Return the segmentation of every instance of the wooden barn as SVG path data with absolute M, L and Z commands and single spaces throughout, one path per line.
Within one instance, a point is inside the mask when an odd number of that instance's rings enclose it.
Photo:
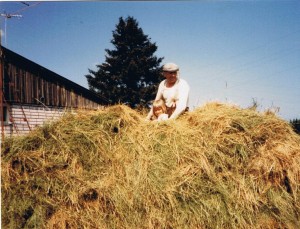
M 0 98 L 1 132 L 1 139 L 5 136 L 20 135 L 26 133 L 45 122 L 58 118 L 67 110 L 86 109 L 97 109 L 103 107 L 105 101 L 89 90 L 51 71 L 21 56 L 2 46 L 1 49 L 1 67 L 0 71 L 1 75 L 0 82 L 1 93 Z

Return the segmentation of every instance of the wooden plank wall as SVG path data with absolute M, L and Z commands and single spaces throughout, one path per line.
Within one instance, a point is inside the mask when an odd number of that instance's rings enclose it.
M 3 78 L 3 90 L 4 100 L 1 106 L 5 112 L 0 115 L 3 122 L 4 136 L 10 136 L 24 134 L 46 122 L 56 119 L 62 115 L 66 110 L 89 109 L 102 109 L 105 101 L 89 90 L 41 66 L 3 47 L 1 49 L 2 53 L 1 58 Z
M 5 80 L 4 84 L 6 83 L 4 90 L 5 98 L 8 102 L 13 103 L 32 104 L 39 105 L 43 104 L 50 107 L 67 107 L 87 109 L 93 109 L 98 108 L 102 106 L 95 102 L 87 98 L 80 94 L 77 94 L 73 89 L 69 88 L 59 82 L 51 82 L 46 80 L 41 76 L 33 74 L 17 67 L 11 63 L 7 63 L 6 68 Z

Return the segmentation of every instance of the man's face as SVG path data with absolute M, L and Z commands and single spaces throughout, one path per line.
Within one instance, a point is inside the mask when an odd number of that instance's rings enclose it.
M 166 79 L 168 83 L 173 84 L 177 81 L 177 71 L 172 72 L 166 71 L 164 71 L 163 74 Z

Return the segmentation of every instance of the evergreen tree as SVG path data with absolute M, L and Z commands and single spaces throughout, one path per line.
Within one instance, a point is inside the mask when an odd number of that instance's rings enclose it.
M 160 64 L 163 59 L 153 56 L 157 49 L 156 43 L 150 43 L 150 38 L 144 34 L 142 29 L 138 27 L 137 21 L 132 17 L 127 17 L 124 21 L 121 16 L 114 32 L 113 30 L 113 38 L 111 41 L 115 48 L 114 50 L 105 49 L 106 53 L 107 53 L 105 62 L 97 66 L 98 70 L 96 71 L 89 69 L 89 74 L 86 76 L 90 90 L 94 91 L 100 96 L 106 98 L 109 104 L 114 104 L 123 103 L 128 105 L 133 108 L 140 106 L 144 107 L 149 104 L 151 100 L 153 100 L 159 83 L 162 79 L 160 74 L 161 69 Z
M 291 124 L 294 130 L 297 134 L 300 134 L 300 119 L 292 119 L 294 120 L 290 120 L 290 124 Z

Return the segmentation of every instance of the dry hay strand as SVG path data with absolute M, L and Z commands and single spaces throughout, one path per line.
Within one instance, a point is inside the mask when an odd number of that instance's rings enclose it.
M 201 229 L 216 228 L 299 228 L 299 186 L 300 138 L 292 129 L 289 124 L 270 112 L 260 113 L 252 109 L 243 109 L 229 104 L 209 103 L 181 116 L 176 120 L 160 122 L 146 122 L 141 114 L 123 105 L 114 106 L 98 111 L 69 113 L 56 122 L 50 123 L 23 137 L 8 139 L 2 144 L 2 227 L 7 228 L 169 228 L 197 228 Z

